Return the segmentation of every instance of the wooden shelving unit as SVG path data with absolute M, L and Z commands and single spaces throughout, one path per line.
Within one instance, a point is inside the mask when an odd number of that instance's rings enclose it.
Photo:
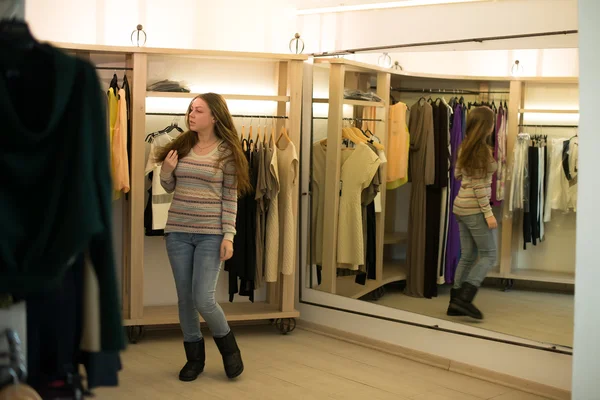
M 329 68 L 329 98 L 312 98 L 313 103 L 327 103 L 329 107 L 328 114 L 327 143 L 340 143 L 343 124 L 344 106 L 353 106 L 355 116 L 360 116 L 364 107 L 376 107 L 376 112 L 375 135 L 381 139 L 383 146 L 387 142 L 388 120 L 388 107 L 387 100 L 389 96 L 391 71 L 376 66 L 338 59 L 314 59 L 315 67 Z M 355 284 L 354 276 L 337 277 L 337 256 L 336 252 L 338 215 L 338 197 L 341 168 L 341 152 L 339 146 L 328 146 L 327 153 L 325 187 L 325 202 L 324 240 L 322 282 L 318 289 L 330 293 L 356 298 L 379 288 L 388 283 L 405 279 L 406 275 L 398 268 L 384 264 L 383 250 L 384 244 L 384 217 L 382 213 L 376 213 L 377 240 L 376 255 L 376 280 L 367 280 L 366 285 Z M 370 78 L 375 78 L 377 82 L 376 94 L 385 101 L 369 101 L 348 99 L 344 98 L 344 88 L 367 90 Z M 386 180 L 386 171 L 384 167 L 380 170 L 382 182 Z M 385 208 L 385 191 L 381 191 L 382 208 Z M 404 240 L 396 236 L 395 240 Z
M 130 340 L 137 341 L 144 325 L 159 325 L 179 323 L 177 305 L 163 306 L 144 306 L 144 245 L 145 173 L 146 97 L 193 98 L 197 93 L 148 92 L 149 57 L 160 57 L 165 60 L 192 59 L 200 66 L 203 61 L 230 63 L 243 66 L 244 62 L 255 62 L 274 63 L 277 74 L 273 77 L 277 95 L 224 94 L 225 100 L 266 101 L 277 102 L 277 115 L 286 116 L 288 133 L 298 152 L 301 148 L 300 137 L 303 64 L 308 56 L 301 55 L 152 48 L 138 47 L 121 47 L 64 43 L 52 43 L 57 47 L 87 59 L 95 55 L 114 56 L 125 60 L 132 90 L 132 95 L 130 104 L 132 129 L 130 161 L 131 190 L 127 198 L 123 214 L 123 256 L 121 260 L 122 268 L 122 298 L 124 325 L 128 326 Z M 299 313 L 295 308 L 295 274 L 280 276 L 278 282 L 268 284 L 266 301 L 253 303 L 244 302 L 224 303 L 222 307 L 230 321 L 249 321 L 265 319 L 291 319 L 299 317 Z M 298 192 L 293 203 L 294 215 L 298 215 Z M 297 257 L 297 250 L 294 246 L 285 250 Z
M 264 95 L 231 94 L 221 94 L 227 100 L 263 101 L 286 102 L 290 102 L 290 96 Z M 191 99 L 201 93 L 190 93 L 170 92 L 166 92 L 146 91 L 146 97 L 151 98 L 176 98 Z

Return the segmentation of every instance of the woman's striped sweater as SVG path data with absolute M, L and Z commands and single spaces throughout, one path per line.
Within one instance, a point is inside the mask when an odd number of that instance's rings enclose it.
M 461 186 L 458 194 L 454 201 L 453 212 L 454 214 L 463 216 L 483 213 L 486 218 L 492 216 L 493 212 L 490 204 L 492 177 L 497 168 L 497 164 L 494 159 L 488 166 L 487 173 L 483 176 L 477 177 L 468 175 L 459 165 L 455 170 L 455 178 L 461 181 Z
M 179 160 L 175 170 L 168 174 L 161 171 L 161 185 L 169 193 L 174 193 L 164 233 L 173 232 L 181 232 L 199 234 L 223 234 L 224 238 L 232 241 L 236 231 L 235 227 L 237 210 L 237 181 L 234 161 L 229 157 L 231 152 L 222 142 L 210 153 L 203 156 L 196 155 L 193 150 L 187 155 Z

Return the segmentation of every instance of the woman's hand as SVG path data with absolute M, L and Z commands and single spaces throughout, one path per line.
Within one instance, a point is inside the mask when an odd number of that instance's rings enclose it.
M 497 222 L 496 218 L 492 215 L 492 216 L 486 218 L 486 221 L 489 229 L 496 229 L 498 225 Z
M 172 173 L 176 167 L 178 163 L 178 155 L 176 150 L 171 150 L 167 155 L 162 165 L 162 171 L 163 171 L 168 174 Z
M 223 239 L 221 244 L 220 253 L 220 260 L 222 261 L 226 261 L 230 259 L 233 255 L 233 244 L 230 240 L 224 239 Z

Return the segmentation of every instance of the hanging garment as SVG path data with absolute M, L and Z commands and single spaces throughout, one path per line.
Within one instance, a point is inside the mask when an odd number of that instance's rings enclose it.
M 494 132 L 492 136 L 493 140 L 493 156 L 496 161 L 498 161 L 499 145 L 500 136 L 500 132 L 502 121 L 503 108 L 501 107 L 495 114 L 495 119 Z M 498 171 L 496 171 L 492 177 L 491 196 L 491 203 L 493 206 L 497 206 L 501 204 L 497 199 L 498 179 Z
M 256 250 L 257 258 L 256 263 L 257 267 L 255 279 L 255 289 L 262 287 L 264 283 L 264 258 L 266 231 L 266 218 L 267 200 L 265 197 L 267 190 L 267 179 L 265 162 L 267 157 L 266 147 L 262 143 L 258 143 L 255 157 L 257 157 L 258 161 L 256 192 L 255 199 L 257 203 L 256 218 Z
M 440 210 L 442 202 L 442 189 L 448 186 L 448 135 L 449 129 L 448 108 L 441 101 L 432 103 L 432 111 L 434 123 L 435 177 L 433 185 L 427 186 L 426 207 L 426 237 L 424 289 L 424 296 L 427 298 L 436 297 L 437 293 L 439 256 L 441 216 Z
M 506 156 L 507 154 L 507 134 L 508 112 L 505 106 L 502 110 L 501 122 L 498 134 L 497 154 L 498 170 L 496 174 L 496 205 L 500 205 L 505 196 L 505 185 L 507 170 L 506 164 L 507 160 Z
M 337 257 L 338 267 L 357 270 L 359 265 L 363 265 L 365 258 L 361 200 L 362 192 L 371 182 L 380 164 L 379 156 L 363 143 L 359 143 L 354 150 L 347 150 L 342 152 L 342 163 L 340 177 L 340 190 L 337 247 Z
M 113 186 L 114 192 L 113 199 L 119 199 L 121 192 L 128 193 L 130 189 L 129 176 L 129 171 L 127 147 L 127 107 L 125 90 L 120 89 L 118 93 L 118 100 L 117 115 L 114 130 L 114 134 L 112 146 L 112 160 L 114 169 Z
M 419 101 L 412 106 L 411 110 L 409 131 L 411 132 L 409 174 L 411 183 L 410 210 L 408 229 L 407 263 L 408 267 L 406 294 L 417 297 L 424 297 L 424 280 L 426 237 L 426 185 L 434 184 L 435 176 L 435 162 L 434 133 L 432 107 L 429 103 Z
M 76 313 L 84 299 L 70 296 L 83 288 L 76 271 L 87 251 L 97 279 L 100 325 L 99 329 L 101 353 L 118 358 L 118 354 L 125 346 L 113 248 L 111 174 L 106 97 L 100 88 L 95 68 L 87 62 L 71 56 L 47 44 L 39 44 L 44 51 L 34 50 L 24 62 L 20 77 L 8 77 L 4 72 L 0 74 L 0 115 L 4 124 L 3 144 L 0 148 L 0 166 L 4 173 L 3 183 L 12 189 L 0 196 L 0 219 L 4 222 L 0 244 L 0 293 L 11 293 L 16 301 L 26 300 L 28 309 L 27 336 L 32 335 L 31 347 L 28 339 L 29 380 L 48 377 L 37 368 L 43 360 L 33 361 L 29 357 L 42 357 L 42 352 L 53 355 L 47 365 L 65 360 L 76 374 L 79 357 L 83 355 L 78 338 L 83 323 Z M 33 93 L 47 105 L 37 111 L 34 129 L 30 125 L 30 100 L 26 94 Z M 51 63 L 50 68 L 40 69 L 33 65 Z M 62 316 L 69 319 L 69 324 L 61 325 Z M 37 353 L 36 343 L 45 348 Z M 62 381 L 67 377 L 56 369 Z M 110 370 L 114 377 L 118 371 L 116 367 Z M 0 46 L 0 52 L 6 57 L 4 46 Z M 75 360 L 69 355 L 76 351 Z M 58 337 L 60 342 L 51 342 Z
M 265 251 L 265 282 L 274 282 L 278 281 L 279 271 L 278 265 L 279 261 L 279 244 L 280 238 L 279 207 L 280 180 L 278 162 L 278 150 L 274 143 L 269 142 L 269 155 L 271 160 L 267 165 L 269 166 L 268 181 L 268 191 L 269 205 L 267 213 L 266 232 L 269 232 L 266 236 Z
M 298 178 L 298 167 L 299 161 L 295 146 L 293 142 L 284 136 L 279 140 L 277 145 L 278 153 L 278 163 L 280 184 L 279 203 L 280 246 L 279 255 L 279 260 L 280 273 L 284 275 L 290 275 L 294 273 L 295 267 L 296 254 L 294 250 L 297 237 L 297 227 L 295 215 L 293 208 L 293 198 L 297 196 Z
M 524 240 L 524 244 L 523 249 L 526 249 L 526 244 L 531 243 L 537 246 L 537 240 L 539 237 L 539 226 L 537 225 L 538 199 L 539 192 L 538 187 L 539 168 L 538 157 L 539 157 L 538 148 L 534 146 L 529 146 L 528 151 L 529 184 L 528 197 L 528 208 L 525 209 L 523 230 Z
M 113 158 L 113 145 L 115 129 L 119 107 L 118 109 L 117 91 L 112 87 L 107 90 L 108 101 L 108 105 L 109 127 L 108 131 L 109 137 L 109 148 L 112 182 L 116 181 L 116 173 Z
M 443 121 L 447 128 L 445 132 L 446 136 L 444 143 L 446 143 L 446 151 L 447 157 L 445 161 L 446 168 L 443 172 L 446 176 L 446 187 L 442 187 L 440 210 L 440 230 L 439 237 L 438 260 L 437 283 L 441 285 L 445 283 L 446 246 L 447 248 L 450 209 L 450 188 L 451 184 L 450 177 L 450 168 L 452 163 L 451 136 L 451 127 L 453 120 L 453 110 L 443 97 L 442 102 L 446 108 L 446 120 Z
M 130 165 L 131 145 L 132 132 L 131 129 L 131 117 L 130 113 L 131 105 L 131 91 L 127 76 L 128 75 L 124 75 L 123 79 L 123 83 L 122 87 L 125 92 L 125 97 L 127 108 L 126 106 L 127 120 L 127 152 L 128 160 L 127 164 Z
M 524 209 L 524 205 L 526 197 L 525 190 L 525 183 L 528 176 L 528 139 L 524 137 L 522 138 L 517 138 L 513 151 L 513 167 L 511 183 L 511 187 L 509 195 L 509 211 Z
M 322 142 L 315 142 L 313 146 L 312 197 L 312 223 L 311 248 L 312 252 L 311 259 L 311 264 L 322 265 L 323 245 L 324 214 L 325 184 L 326 151 Z
M 577 150 L 578 143 L 577 138 L 571 139 L 573 150 L 573 155 L 569 159 L 569 170 L 571 176 L 575 175 L 571 183 L 567 178 L 564 169 L 563 156 L 564 158 L 564 143 L 568 139 L 552 139 L 548 144 L 549 148 L 548 163 L 546 198 L 544 217 L 545 222 L 551 222 L 551 210 L 558 210 L 565 212 L 571 210 L 576 211 L 577 197 L 577 178 L 576 174 L 577 158 Z
M 152 172 L 151 198 L 152 220 L 151 230 L 163 230 L 166 226 L 169 211 L 173 197 L 173 193 L 168 193 L 163 187 L 160 182 L 161 169 L 162 162 L 157 162 L 156 157 L 158 149 L 162 148 L 170 144 L 175 138 L 167 133 L 154 137 L 150 145 L 150 150 L 148 160 L 146 164 L 145 171 L 146 176 Z
M 387 163 L 387 189 L 392 190 L 401 186 L 407 182 L 408 178 L 409 147 L 410 145 L 409 130 L 407 126 L 406 119 L 407 105 L 400 102 L 389 107 L 389 119 L 387 153 L 388 162 Z
M 361 195 L 361 199 L 363 226 L 364 245 L 365 251 L 364 270 L 367 279 L 376 279 L 376 250 L 377 244 L 376 217 L 377 207 L 381 211 L 380 196 L 381 174 L 382 169 L 386 167 L 387 159 L 383 150 L 378 150 L 371 143 L 366 143 L 380 159 L 380 164 L 368 187 L 363 190 Z M 358 283 L 365 284 L 361 279 L 357 277 Z
M 544 167 L 545 161 L 544 154 L 546 146 L 544 142 L 544 145 L 538 148 L 538 168 L 539 172 L 538 179 L 538 202 L 537 217 L 537 221 L 539 236 L 540 241 L 544 239 L 544 229 L 543 214 L 545 201 L 544 194 L 545 190 L 544 185 L 545 170 Z
M 233 256 L 225 262 L 225 269 L 229 274 L 229 301 L 232 302 L 236 293 L 242 296 L 249 297 L 250 301 L 254 301 L 254 281 L 257 268 L 256 265 L 257 258 L 256 249 L 256 218 L 257 204 L 255 191 L 258 175 L 256 159 L 252 150 L 252 142 L 244 139 L 242 141 L 242 147 L 248 163 L 248 169 L 251 187 L 250 192 L 238 197 L 237 202 L 237 211 L 235 224 L 236 230 L 236 236 L 233 245 Z
M 451 134 L 451 155 L 450 178 L 450 191 L 449 195 L 450 199 L 449 210 L 452 210 L 454 206 L 454 200 L 458 194 L 461 184 L 459 180 L 455 178 L 455 171 L 457 160 L 458 150 L 462 142 L 463 122 L 463 115 L 465 110 L 461 104 L 455 104 L 453 112 L 453 120 Z M 449 220 L 446 247 L 445 278 L 447 283 L 453 283 L 455 271 L 459 261 L 460 243 L 460 236 L 458 227 L 458 223 L 454 214 L 450 211 L 448 216 Z

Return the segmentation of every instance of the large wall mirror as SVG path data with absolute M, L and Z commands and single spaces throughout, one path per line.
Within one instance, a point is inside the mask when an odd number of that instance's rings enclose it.
M 576 78 L 483 78 L 411 74 L 340 58 L 318 58 L 307 68 L 312 86 L 305 94 L 304 113 L 305 151 L 305 192 L 310 195 L 306 206 L 301 300 L 327 305 L 342 304 L 340 298 L 348 299 L 348 310 L 356 306 L 357 301 L 385 308 L 391 316 L 395 309 L 450 324 L 452 330 L 474 332 L 481 336 L 508 338 L 512 341 L 569 352 L 573 345 L 573 330 L 577 170 L 578 83 Z M 464 138 L 470 113 L 479 105 L 490 108 L 495 122 L 488 142 L 500 169 L 493 175 L 490 205 L 497 222 L 495 262 L 481 283 L 473 303 L 482 311 L 483 319 L 447 314 L 461 252 L 460 230 L 451 208 L 461 184 L 452 173 L 457 151 Z M 387 315 L 379 307 L 376 315 Z M 433 146 L 429 155 L 425 146 Z

